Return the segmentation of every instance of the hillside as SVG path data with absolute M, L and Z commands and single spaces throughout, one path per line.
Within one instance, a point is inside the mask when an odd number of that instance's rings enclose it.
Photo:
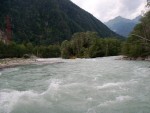
M 7 15 L 11 18 L 11 21 L 13 33 L 13 37 L 16 42 L 31 42 L 35 44 L 49 44 L 61 42 L 64 40 L 69 39 L 74 33 L 84 31 L 93 31 L 98 32 L 99 36 L 102 37 L 113 37 L 118 36 L 117 34 L 112 31 L 101 22 L 93 16 L 87 12 L 80 8 L 69 0 L 2 0 L 0 6 L 0 30 L 1 28 L 4 32 L 6 28 L 6 24 L 5 19 Z
M 141 17 L 142 16 L 139 16 L 132 20 L 124 18 L 120 16 L 117 17 L 105 23 L 110 29 L 119 34 L 125 37 L 127 37 L 137 24 L 138 24 Z

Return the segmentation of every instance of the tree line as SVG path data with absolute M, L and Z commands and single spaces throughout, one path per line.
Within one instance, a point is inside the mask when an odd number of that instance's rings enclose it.
M 120 40 L 116 38 L 99 38 L 96 32 L 81 32 L 79 33 L 75 33 L 72 37 L 70 41 L 65 40 L 67 41 L 62 42 L 61 47 L 61 54 L 62 58 L 72 58 L 76 57 L 81 58 L 92 58 L 99 57 L 110 56 L 119 55 L 121 52 L 121 40 Z
M 9 44 L 6 44 L 1 41 L 0 42 L 0 58 L 14 58 L 14 57 L 18 58 L 22 58 L 22 57 L 26 58 L 30 58 L 31 56 L 35 56 L 45 58 L 59 57 L 60 55 L 60 46 L 58 45 L 54 45 L 44 46 L 40 45 L 42 46 L 35 46 L 31 43 L 22 44 L 18 44 L 14 42 L 10 42 Z
M 34 45 L 31 43 L 26 43 L 18 44 L 14 42 L 10 42 L 9 44 L 6 44 L 1 41 L 0 44 L 0 58 L 9 58 L 18 57 L 16 58 L 31 56 L 33 55 L 38 57 L 47 58 L 57 57 L 68 58 L 91 58 L 107 56 L 112 56 L 117 55 L 121 53 L 121 42 L 119 39 L 115 38 L 105 38 L 105 39 L 98 37 L 97 33 L 95 32 L 78 32 L 80 33 L 75 33 L 69 41 L 67 40 L 64 41 L 60 44 L 52 45 Z

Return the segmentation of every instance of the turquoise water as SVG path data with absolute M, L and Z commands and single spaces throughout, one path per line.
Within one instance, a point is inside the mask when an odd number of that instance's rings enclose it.
M 114 60 L 118 57 L 106 57 L 108 58 L 85 59 L 67 60 L 63 60 L 64 63 L 48 64 L 36 64 L 24 66 L 14 67 L 16 68 L 5 69 L 0 71 L 0 113 L 150 113 L 150 62 L 140 61 L 130 61 Z

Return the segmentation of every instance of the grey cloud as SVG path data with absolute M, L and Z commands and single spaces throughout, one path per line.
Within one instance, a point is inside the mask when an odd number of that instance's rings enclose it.
M 121 16 L 128 18 L 134 18 L 134 17 L 139 15 L 140 14 L 142 9 L 143 9 L 145 4 L 146 4 L 146 0 L 71 0 L 75 3 L 87 11 L 93 14 L 94 16 L 103 21 L 106 21 L 120 15 Z

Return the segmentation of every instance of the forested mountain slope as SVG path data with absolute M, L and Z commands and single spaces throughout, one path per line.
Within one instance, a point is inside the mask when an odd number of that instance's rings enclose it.
M 117 34 L 112 31 L 101 22 L 93 16 L 87 12 L 80 8 L 69 0 L 1 0 L 0 7 L 0 30 L 1 28 L 4 32 L 6 28 L 6 19 L 5 19 L 7 15 L 11 18 L 11 24 L 13 33 L 13 37 L 16 42 L 31 42 L 34 44 L 49 44 L 62 42 L 63 40 L 70 39 L 72 35 L 73 34 L 77 32 L 88 31 L 94 31 L 98 33 L 100 37 L 119 37 Z

